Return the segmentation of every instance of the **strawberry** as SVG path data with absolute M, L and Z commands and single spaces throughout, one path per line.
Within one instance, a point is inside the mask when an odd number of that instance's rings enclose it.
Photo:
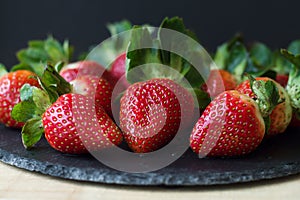
M 135 83 L 127 89 L 121 99 L 120 114 L 120 126 L 124 134 L 124 137 L 129 146 L 134 152 L 143 153 L 157 150 L 169 143 L 175 136 L 181 123 L 185 126 L 191 123 L 192 113 L 194 108 L 194 104 L 192 95 L 187 90 L 170 79 L 160 78 L 162 79 L 152 79 L 147 81 Z
M 298 53 L 300 52 L 296 51 L 295 50 L 300 48 L 293 49 L 295 48 L 293 48 L 289 50 L 292 50 L 290 51 L 283 49 L 282 48 L 281 53 L 286 60 L 291 64 L 291 69 L 288 77 L 288 81 L 286 85 L 286 90 L 290 98 L 292 107 L 293 109 L 293 117 L 290 126 L 295 127 L 299 127 L 300 125 L 300 97 L 299 93 L 300 89 L 299 86 L 299 82 L 300 72 L 299 74 L 300 68 L 300 56 L 299 54 L 295 55 L 291 52 Z M 292 45 L 292 46 L 296 47 L 298 46 L 297 42 Z
M 45 132 L 45 136 L 49 144 L 55 149 L 64 153 L 78 154 L 87 152 L 87 149 L 94 151 L 111 146 L 113 144 L 117 145 L 121 143 L 122 139 L 122 135 L 119 129 L 101 107 L 97 107 L 96 110 L 93 110 L 93 102 L 91 98 L 76 94 L 66 94 L 59 97 L 59 99 L 48 108 L 42 116 L 42 120 Z M 97 122 L 98 124 L 92 123 Z
M 39 87 L 39 83 L 38 83 L 37 79 L 34 78 L 35 74 L 29 71 L 25 70 L 16 70 L 18 71 L 8 73 L 4 75 L 0 78 L 0 122 L 4 124 L 9 127 L 13 127 L 18 128 L 22 127 L 25 123 L 15 121 L 11 116 L 11 112 L 14 106 L 20 102 L 21 101 L 20 96 L 20 90 L 23 85 L 27 83 L 33 86 L 35 86 Z
M 229 90 L 231 90 L 235 88 L 237 84 L 237 81 L 234 76 L 227 71 L 226 70 L 218 69 L 213 69 L 215 70 L 211 70 L 208 78 L 206 82 L 207 83 L 202 86 L 202 89 L 208 93 L 212 98 L 216 97 L 216 96 L 224 91 Z
M 276 106 L 270 115 L 270 126 L 267 132 L 268 137 L 269 136 L 276 135 L 284 132 L 290 123 L 291 122 L 292 114 L 292 109 L 289 97 L 285 89 L 278 83 L 270 78 L 266 77 L 257 77 L 256 80 L 265 81 L 263 82 L 271 81 L 274 83 L 278 90 L 280 95 L 280 98 L 285 100 L 286 101 Z M 239 85 L 237 86 L 236 90 L 252 98 L 252 99 L 256 99 L 257 97 L 252 90 L 250 85 L 250 81 L 246 80 Z
M 110 79 L 113 86 L 120 80 L 121 82 L 122 89 L 125 90 L 130 85 L 127 81 L 123 76 L 125 76 L 126 66 L 126 52 L 125 52 L 121 54 L 120 54 L 112 64 L 110 69 L 109 70 L 109 74 L 111 78 Z
M 94 76 L 89 75 L 85 75 L 77 78 L 71 81 L 70 84 L 73 86 L 72 91 L 74 93 L 81 94 L 87 96 L 93 97 L 95 101 L 95 105 L 103 107 L 106 112 L 111 116 L 112 116 L 111 104 L 111 100 L 112 94 L 113 89 L 109 82 L 105 79 Z
M 258 106 L 254 100 L 234 90 L 230 90 L 222 93 L 215 98 L 206 108 L 194 127 L 190 137 L 190 143 L 191 149 L 201 157 L 208 156 L 238 156 L 250 153 L 251 152 L 258 147 L 264 137 L 265 129 L 264 121 Z
M 108 73 L 103 66 L 94 61 L 90 61 L 86 60 L 85 61 L 81 61 L 73 63 L 71 63 L 65 66 L 61 69 L 59 73 L 67 82 L 71 82 L 73 80 L 77 77 L 87 75 L 91 75 L 100 77 L 100 76 L 105 78 L 108 79 L 110 78 L 108 74 Z
M 286 87 L 288 83 L 289 76 L 284 74 L 277 74 L 276 78 L 276 82 L 278 82 L 282 87 L 286 88 Z M 300 119 L 298 119 L 295 113 L 293 113 L 291 121 L 289 125 L 291 127 L 300 127 Z
M 289 76 L 285 74 L 277 74 L 275 80 L 277 82 L 284 88 L 286 88 L 288 82 Z
M 121 142 L 122 138 L 122 134 L 112 120 L 101 106 L 95 106 L 96 101 L 93 96 L 70 93 L 72 90 L 71 84 L 64 80 L 51 65 L 47 65 L 41 77 L 38 78 L 42 86 L 42 90 L 28 84 L 24 84 L 20 90 L 21 102 L 15 105 L 12 111 L 12 117 L 17 121 L 26 122 L 22 129 L 22 140 L 25 147 L 30 148 L 39 141 L 44 133 L 50 145 L 54 148 L 62 152 L 75 154 L 84 153 L 88 150 L 95 151 Z M 88 76 L 81 76 L 82 81 L 93 81 L 92 77 Z M 98 85 L 98 82 L 90 82 L 91 84 Z M 106 86 L 104 81 L 102 86 Z

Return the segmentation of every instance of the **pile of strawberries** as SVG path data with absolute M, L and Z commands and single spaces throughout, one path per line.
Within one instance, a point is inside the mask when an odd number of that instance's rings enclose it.
M 298 115 L 300 107 L 300 70 L 300 41 L 293 42 L 288 49 L 273 54 L 264 44 L 257 43 L 248 48 L 238 36 L 220 46 L 212 57 L 219 68 L 211 70 L 207 79 L 196 73 L 193 66 L 178 55 L 158 49 L 140 49 L 136 51 L 130 49 L 139 45 L 139 37 L 133 34 L 129 40 L 123 39 L 124 46 L 129 45 L 126 52 L 115 49 L 108 50 L 115 53 L 116 60 L 107 68 L 96 62 L 87 60 L 70 63 L 73 48 L 66 41 L 62 44 L 50 36 L 44 41 L 29 41 L 29 47 L 18 52 L 17 56 L 20 63 L 12 68 L 10 72 L 5 72 L 5 67 L 1 64 L 0 93 L 0 122 L 6 126 L 21 129 L 23 143 L 26 149 L 30 149 L 44 136 L 50 146 L 63 153 L 79 154 L 97 151 L 124 143 L 135 153 L 148 153 L 164 147 L 172 141 L 181 128 L 190 136 L 190 148 L 201 157 L 210 156 L 222 157 L 243 155 L 254 151 L 265 138 L 271 138 L 286 131 L 288 126 L 299 126 Z M 148 69 L 136 79 L 130 75 L 130 70 L 145 63 L 149 57 L 153 63 L 166 65 L 178 71 L 190 84 L 188 86 L 178 79 L 158 68 Z M 181 18 L 165 18 L 160 27 L 175 30 L 196 39 L 195 34 L 185 28 Z M 141 28 L 143 36 L 151 34 L 147 26 L 132 27 L 129 22 L 123 21 L 109 26 L 111 30 L 125 31 L 134 28 Z M 150 42 L 156 43 L 161 39 L 159 35 Z M 117 94 L 113 96 L 114 88 L 118 84 Z M 117 44 L 110 47 L 117 48 Z M 125 75 L 127 79 L 121 79 Z M 115 114 L 114 110 L 120 111 Z

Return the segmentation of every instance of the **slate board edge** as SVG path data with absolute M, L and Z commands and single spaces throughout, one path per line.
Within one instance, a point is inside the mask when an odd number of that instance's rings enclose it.
M 58 165 L 51 163 L 46 163 L 31 159 L 25 158 L 15 154 L 10 153 L 4 150 L 0 149 L 0 161 L 13 166 L 30 171 L 36 172 L 54 177 L 67 179 L 69 180 L 93 182 L 99 183 L 123 185 L 142 186 L 157 186 L 161 185 L 168 186 L 194 186 L 217 185 L 223 185 L 256 181 L 284 177 L 300 173 L 300 163 L 296 162 L 290 163 L 283 166 L 275 166 L 268 169 L 264 169 L 259 172 L 254 173 L 254 171 L 243 171 L 242 173 L 232 172 L 210 174 L 202 171 L 196 174 L 192 177 L 188 177 L 183 173 L 174 173 L 168 176 L 161 176 L 160 172 L 155 172 L 139 174 L 130 174 L 107 169 L 98 170 L 87 168 L 83 170 L 75 167 L 67 167 L 63 165 Z

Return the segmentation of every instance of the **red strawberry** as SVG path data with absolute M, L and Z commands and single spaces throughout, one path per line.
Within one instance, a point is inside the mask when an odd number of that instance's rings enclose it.
M 108 81 L 102 78 L 99 78 L 95 76 L 88 75 L 84 75 L 77 78 L 70 82 L 73 87 L 72 90 L 73 93 L 81 94 L 87 96 L 93 97 L 95 101 L 95 105 L 98 106 L 102 106 L 107 113 L 111 116 L 112 116 L 111 104 L 111 100 L 112 94 L 113 89 Z
M 109 72 L 111 79 L 110 79 L 113 86 L 120 80 L 121 82 L 121 84 L 124 89 L 128 88 L 129 84 L 124 76 L 125 76 L 126 66 L 126 52 L 125 52 L 121 54 L 120 54 L 112 64 L 110 70 L 109 68 Z
M 254 100 L 234 90 L 230 90 L 222 93 L 213 100 L 206 108 L 193 129 L 190 139 L 190 145 L 193 151 L 203 157 L 207 155 L 210 156 L 237 156 L 247 154 L 256 149 L 263 139 L 265 131 L 265 126 L 264 121 L 258 106 Z
M 277 82 L 284 88 L 286 88 L 288 82 L 289 76 L 284 74 L 277 74 L 276 76 L 276 80 L 275 78 L 276 82 Z
M 108 79 L 110 78 L 108 73 L 103 66 L 94 61 L 90 61 L 86 60 L 87 61 L 81 61 L 73 63 L 71 63 L 65 66 L 61 69 L 59 73 L 67 82 L 71 82 L 73 80 L 78 76 L 90 75 L 106 78 L 104 79 Z
M 144 153 L 154 151 L 161 148 L 171 141 L 176 134 L 180 125 L 181 119 L 184 127 L 193 122 L 191 122 L 194 104 L 192 95 L 185 89 L 170 79 L 162 78 L 158 78 L 142 82 L 135 83 L 128 88 L 121 99 L 120 114 L 120 125 L 126 141 L 131 149 L 135 152 Z
M 275 84 L 280 95 L 280 98 L 285 100 L 286 101 L 276 106 L 272 112 L 270 116 L 271 123 L 267 133 L 268 136 L 279 134 L 284 132 L 288 126 L 291 120 L 292 116 L 292 109 L 289 96 L 288 95 L 286 91 L 280 84 L 273 80 L 267 77 L 259 77 L 255 80 L 260 80 L 265 82 L 267 81 L 271 81 Z M 245 94 L 253 99 L 256 99 L 257 97 L 253 92 L 251 89 L 249 80 L 247 80 L 238 85 L 236 89 L 237 90 L 242 93 Z
M 218 69 L 213 69 L 215 70 L 211 70 L 210 74 L 206 82 L 202 87 L 203 90 L 207 92 L 210 96 L 211 97 L 216 97 L 216 96 L 224 91 L 229 90 L 231 90 L 235 88 L 237 84 L 237 82 L 234 76 L 227 71 L 226 70 Z
M 19 128 L 23 126 L 25 124 L 22 122 L 18 122 L 11 118 L 11 112 L 14 106 L 21 101 L 20 98 L 20 90 L 22 86 L 26 83 L 30 84 L 30 85 L 39 87 L 39 85 L 38 81 L 34 78 L 35 74 L 29 71 L 25 70 L 19 70 L 17 71 L 8 73 L 4 75 L 0 78 L 0 122 L 4 124 L 9 127 L 14 127 Z
M 49 107 L 43 115 L 42 120 L 45 132 L 45 136 L 50 145 L 55 149 L 64 153 L 78 154 L 87 152 L 87 149 L 94 151 L 109 147 L 113 144 L 117 145 L 121 143 L 122 139 L 122 135 L 119 129 L 101 107 L 99 107 L 94 110 L 93 102 L 91 98 L 76 94 L 66 94 L 59 97 L 57 101 Z

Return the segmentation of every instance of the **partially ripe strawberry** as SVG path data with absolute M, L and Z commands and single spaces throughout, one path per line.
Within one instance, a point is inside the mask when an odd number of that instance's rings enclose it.
M 127 89 L 121 99 L 120 114 L 120 127 L 124 134 L 124 137 L 130 148 L 135 152 L 142 153 L 154 151 L 160 149 L 171 141 L 177 132 L 181 122 L 183 126 L 187 126 L 194 122 L 192 122 L 194 103 L 192 95 L 184 88 L 170 79 L 162 78 L 158 78 L 142 82 L 139 82 L 132 85 Z
M 277 74 L 276 78 L 276 82 L 278 82 L 283 88 L 287 88 L 286 87 L 288 83 L 289 76 L 284 74 Z M 292 116 L 291 122 L 290 122 L 289 126 L 294 127 L 300 127 L 300 119 L 298 119 L 295 113 Z
M 226 91 L 217 96 L 206 108 L 194 127 L 190 137 L 190 143 L 191 149 L 201 157 L 208 156 L 238 156 L 250 153 L 258 147 L 264 137 L 265 129 L 265 124 L 259 108 L 255 101 L 247 96 L 240 93 L 234 90 Z
M 272 81 L 275 85 L 276 86 L 280 96 L 280 98 L 284 100 L 284 102 L 280 104 L 279 104 L 275 107 L 270 115 L 270 126 L 267 133 L 268 136 L 276 135 L 284 132 L 290 123 L 291 122 L 292 114 L 292 109 L 290 99 L 285 89 L 278 83 L 272 79 L 271 79 L 267 77 L 257 77 L 256 80 L 260 80 L 265 82 L 268 81 Z M 250 85 L 250 81 L 246 80 L 239 85 L 237 86 L 236 90 L 252 98 L 252 99 L 256 99 L 257 97 L 252 90 Z
M 44 125 L 45 136 L 49 144 L 55 149 L 64 153 L 76 154 L 87 153 L 87 149 L 91 151 L 97 151 L 104 148 L 111 147 L 113 144 L 118 145 L 122 142 L 122 135 L 119 129 L 101 107 L 99 107 L 94 110 L 93 101 L 88 97 L 78 94 L 64 94 L 57 101 L 48 108 L 42 117 L 43 127 Z
M 11 116 L 11 112 L 14 106 L 20 102 L 21 101 L 20 96 L 20 90 L 23 85 L 27 83 L 33 86 L 35 86 L 39 87 L 39 83 L 38 83 L 37 79 L 34 78 L 35 74 L 29 71 L 25 70 L 19 70 L 17 71 L 8 73 L 4 75 L 0 78 L 0 123 L 2 123 L 6 125 L 4 126 L 19 128 L 23 126 L 25 124 L 22 122 L 18 122 L 14 120 Z
M 215 97 L 224 91 L 231 90 L 233 90 L 237 85 L 237 81 L 233 75 L 229 72 L 225 70 L 219 69 L 215 69 L 211 70 L 208 78 L 206 82 L 202 87 L 203 90 L 207 92 L 210 96 L 210 97 L 214 98 Z
M 103 107 L 106 112 L 111 116 L 112 116 L 111 102 L 112 93 L 113 89 L 110 83 L 105 79 L 96 77 L 96 76 L 87 75 L 83 75 L 71 81 L 70 83 L 73 87 L 72 88 L 72 92 L 75 93 L 80 94 L 94 98 L 96 107 L 97 106 L 99 106 Z

